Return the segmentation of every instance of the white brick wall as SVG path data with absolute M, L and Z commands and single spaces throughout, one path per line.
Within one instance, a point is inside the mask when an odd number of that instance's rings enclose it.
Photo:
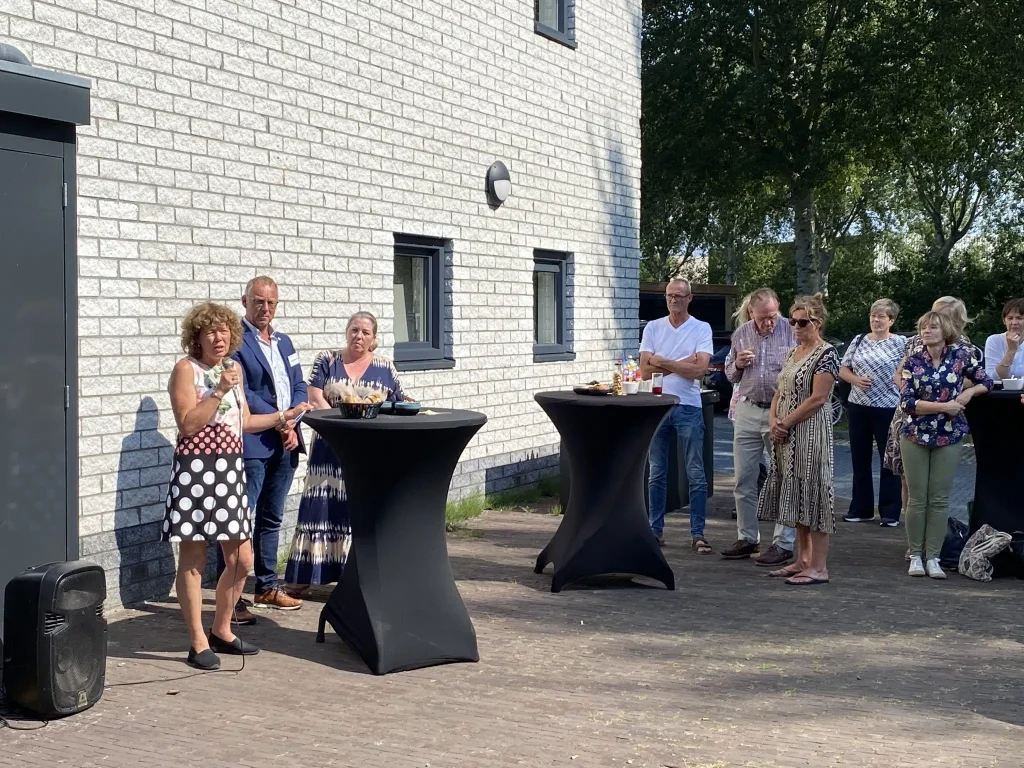
M 92 79 L 92 123 L 79 130 L 80 383 L 81 523 L 83 554 L 109 568 L 113 600 L 149 596 L 167 588 L 173 563 L 155 541 L 174 435 L 165 384 L 179 350 L 178 321 L 193 303 L 207 298 L 237 305 L 243 284 L 258 272 L 272 275 L 282 287 L 278 327 L 292 336 L 307 370 L 317 350 L 341 346 L 345 319 L 356 309 L 368 309 L 380 317 L 385 354 L 392 341 L 392 252 L 394 232 L 452 239 L 453 370 L 404 374 L 405 385 L 428 404 L 481 409 L 490 421 L 468 447 L 453 486 L 460 494 L 502 476 L 502 466 L 518 463 L 532 480 L 530 460 L 554 454 L 558 435 L 532 399 L 533 392 L 607 374 L 614 359 L 636 346 L 639 200 L 639 0 L 580 0 L 575 10 L 576 51 L 533 33 L 533 0 L 182 0 L 6 0 L 0 33 L 40 66 Z M 573 251 L 573 363 L 532 363 L 532 249 Z M 513 196 L 496 211 L 488 207 L 483 190 L 485 169 L 498 158 L 510 166 Z

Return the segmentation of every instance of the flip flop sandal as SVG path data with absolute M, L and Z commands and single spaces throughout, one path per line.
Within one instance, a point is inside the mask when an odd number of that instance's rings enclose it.
M 785 584 L 795 586 L 804 586 L 823 585 L 829 583 L 829 579 L 822 579 L 811 577 L 804 577 L 801 576 L 797 577 L 793 577 L 786 579 Z M 803 579 L 799 581 L 795 581 L 794 578 Z
M 795 576 L 804 570 L 802 567 L 793 567 L 792 565 L 783 568 L 770 571 L 767 576 L 772 578 L 789 577 Z
M 712 548 L 704 538 L 700 537 L 698 538 L 694 538 L 691 545 L 692 550 L 699 554 L 712 554 Z

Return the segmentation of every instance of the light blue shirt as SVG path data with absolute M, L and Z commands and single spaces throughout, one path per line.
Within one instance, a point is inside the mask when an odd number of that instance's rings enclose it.
M 269 342 L 264 339 L 260 331 L 244 317 L 243 322 L 252 330 L 259 344 L 260 349 L 268 364 L 273 378 L 278 410 L 286 410 L 291 407 L 292 393 L 291 381 L 286 363 L 279 349 L 279 335 L 271 329 Z

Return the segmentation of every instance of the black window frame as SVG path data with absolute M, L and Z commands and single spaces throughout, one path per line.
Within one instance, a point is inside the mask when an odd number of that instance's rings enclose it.
M 573 0 L 555 0 L 558 6 L 558 28 L 553 28 L 540 22 L 540 0 L 535 0 L 535 33 L 573 49 L 577 49 L 577 44 L 570 33 L 569 26 L 569 3 Z
M 537 249 L 533 253 L 533 268 L 531 276 L 539 272 L 552 273 L 556 275 L 556 344 L 541 344 L 536 342 L 537 333 L 536 316 L 534 318 L 534 334 L 533 357 L 535 363 L 569 361 L 575 360 L 575 353 L 571 351 L 568 334 L 568 283 L 567 274 L 571 253 Z M 536 289 L 534 286 L 534 304 L 537 300 Z
M 394 342 L 394 364 L 398 371 L 411 371 L 453 368 L 456 362 L 445 355 L 444 325 L 443 320 L 445 307 L 448 297 L 444 288 L 444 276 L 445 256 L 448 243 L 441 239 L 399 234 L 394 234 L 395 243 L 392 260 L 394 270 L 394 259 L 401 256 L 427 259 L 426 280 L 426 322 L 427 340 L 414 342 Z M 405 318 L 395 317 L 395 323 L 406 322 Z

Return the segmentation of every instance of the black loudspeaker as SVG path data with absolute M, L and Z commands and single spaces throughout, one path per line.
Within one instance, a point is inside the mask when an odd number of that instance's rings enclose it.
M 82 561 L 41 565 L 24 571 L 7 584 L 5 593 L 3 659 L 3 681 L 8 702 L 48 719 L 70 715 L 87 709 L 100 700 L 104 688 L 107 646 L 107 625 L 102 613 L 106 590 L 105 574 L 101 567 Z

